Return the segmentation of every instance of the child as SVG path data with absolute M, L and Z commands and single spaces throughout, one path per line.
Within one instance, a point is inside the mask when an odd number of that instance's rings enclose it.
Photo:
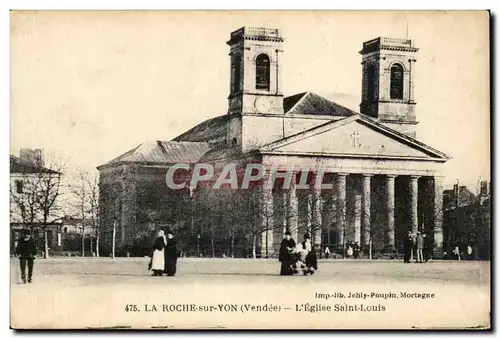
M 295 271 L 295 273 L 301 273 L 305 268 L 305 262 L 308 252 L 307 250 L 302 243 L 297 243 L 294 252 L 296 256 Z
M 31 237 L 30 230 L 23 230 L 23 238 L 20 239 L 17 246 L 16 251 L 20 259 L 21 276 L 23 283 L 26 283 L 26 263 L 28 267 L 28 283 L 32 283 L 32 278 L 34 263 L 35 256 L 37 251 L 34 241 Z

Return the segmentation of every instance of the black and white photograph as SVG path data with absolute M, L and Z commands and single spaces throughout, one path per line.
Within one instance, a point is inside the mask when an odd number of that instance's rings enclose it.
M 491 326 L 491 200 L 490 13 L 486 11 L 130 11 L 14 10 L 10 12 L 10 320 L 11 329 L 286 330 L 489 330 Z

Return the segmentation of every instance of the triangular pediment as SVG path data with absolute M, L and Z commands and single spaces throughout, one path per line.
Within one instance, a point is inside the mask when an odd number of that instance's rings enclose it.
M 367 117 L 361 115 L 357 115 L 338 121 L 333 121 L 289 137 L 265 146 L 259 149 L 263 152 L 272 152 L 288 154 L 312 154 L 363 157 L 379 157 L 424 159 L 442 161 L 449 159 L 447 155 L 378 123 Z

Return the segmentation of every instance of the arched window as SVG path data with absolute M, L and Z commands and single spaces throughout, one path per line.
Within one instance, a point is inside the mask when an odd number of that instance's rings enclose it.
M 375 75 L 375 68 L 373 64 L 369 64 L 367 67 L 366 82 L 367 80 L 367 97 L 369 101 L 374 101 L 376 100 L 376 96 Z
M 391 73 L 390 90 L 390 98 L 393 99 L 403 99 L 403 68 L 400 64 L 396 64 L 391 67 L 390 75 Z
M 269 57 L 265 54 L 259 54 L 256 59 L 256 89 L 265 90 L 270 90 L 270 61 Z
M 241 88 L 241 56 L 238 54 L 234 54 L 232 60 L 232 65 L 231 69 L 232 73 L 231 76 L 232 80 L 232 84 L 231 92 L 234 93 L 240 92 Z

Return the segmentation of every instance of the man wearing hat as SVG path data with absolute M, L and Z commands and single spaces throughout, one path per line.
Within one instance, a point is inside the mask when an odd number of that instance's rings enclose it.
M 285 237 L 281 243 L 279 255 L 279 261 L 281 262 L 281 266 L 280 275 L 293 275 L 292 263 L 292 253 L 296 245 L 295 241 L 291 238 L 291 234 L 289 231 L 285 231 Z
M 174 238 L 172 231 L 169 230 L 165 233 L 167 234 L 166 238 L 166 243 L 164 255 L 165 255 L 165 264 L 164 273 L 168 276 L 175 276 L 176 272 L 178 255 L 177 248 L 177 244 Z
M 22 231 L 23 237 L 19 241 L 16 250 L 16 252 L 20 259 L 21 276 L 23 283 L 26 283 L 26 263 L 28 267 L 28 283 L 32 283 L 32 276 L 33 272 L 34 260 L 36 253 L 37 252 L 34 240 L 31 237 L 30 231 L 26 229 Z

